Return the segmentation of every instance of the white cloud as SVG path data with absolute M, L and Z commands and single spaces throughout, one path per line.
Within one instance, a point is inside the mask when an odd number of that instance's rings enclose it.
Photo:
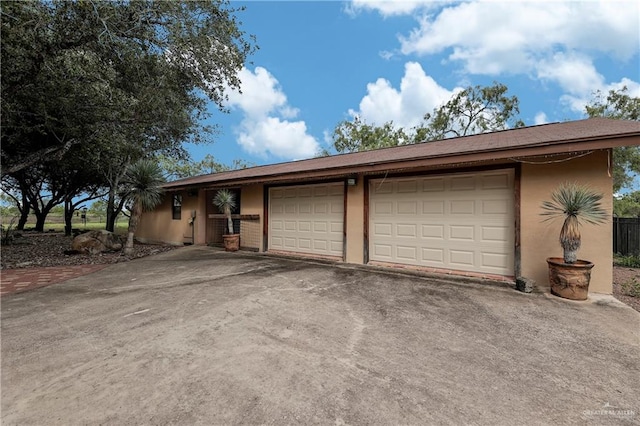
M 469 70 L 477 70 L 499 68 L 503 71 L 530 67 L 530 63 L 538 54 L 559 49 L 586 49 L 613 54 L 623 60 L 631 58 L 638 50 L 638 32 L 640 7 L 636 1 L 568 2 L 504 2 L 479 1 L 468 3 L 459 3 L 442 9 L 436 14 L 425 13 L 421 17 L 418 28 L 413 30 L 408 37 L 400 37 L 403 53 L 431 54 L 453 49 L 450 59 L 463 61 Z M 511 54 L 517 55 L 510 59 Z
M 357 10 L 376 10 L 385 17 L 400 14 L 414 14 L 419 24 L 410 33 L 399 37 L 401 53 L 407 55 L 445 55 L 444 64 L 460 64 L 465 72 L 471 75 L 507 75 L 522 74 L 558 85 L 564 93 L 560 101 L 576 112 L 583 112 L 584 106 L 596 90 L 606 91 L 626 85 L 631 89 L 638 87 L 637 74 L 623 78 L 618 82 L 608 82 L 597 68 L 596 61 L 605 56 L 621 62 L 636 60 L 640 50 L 639 28 L 640 24 L 640 4 L 636 1 L 516 1 L 512 2 L 483 0 L 434 6 L 417 3 L 404 4 L 358 0 L 351 6 Z
M 429 3 L 428 1 L 383 0 L 353 0 L 352 2 L 348 3 L 345 8 L 347 13 L 353 16 L 357 15 L 361 11 L 376 11 L 385 17 L 390 16 L 402 15 L 409 14 Z
M 293 122 L 274 117 L 266 117 L 265 119 L 256 121 L 248 118 L 243 120 L 239 134 L 238 141 L 246 151 L 252 154 L 264 155 L 267 152 L 277 156 L 292 159 L 299 159 L 311 157 L 317 153 L 319 145 L 313 137 L 307 134 L 306 124 L 302 121 L 297 121 Z
M 420 123 L 425 113 L 430 112 L 436 107 L 450 99 L 457 89 L 450 91 L 442 87 L 431 77 L 426 75 L 420 64 L 413 62 L 408 62 L 405 66 L 405 73 L 401 81 L 399 90 L 393 87 L 387 79 L 379 78 L 376 82 L 367 84 L 367 95 L 361 100 L 358 111 L 350 110 L 349 113 L 353 116 L 358 116 L 366 122 L 372 124 L 381 125 L 391 120 L 399 127 L 410 128 Z
M 311 157 L 317 153 L 319 145 L 316 139 L 308 134 L 306 125 L 304 121 L 292 121 L 299 115 L 299 110 L 288 105 L 287 98 L 275 77 L 262 67 L 256 67 L 253 72 L 245 68 L 239 73 L 242 93 L 230 90 L 228 106 L 232 108 L 238 108 L 244 113 L 244 117 L 239 127 L 236 131 L 238 137 L 237 141 L 245 151 L 255 155 L 265 156 L 269 154 L 286 159 L 298 159 Z
M 543 112 L 538 112 L 535 116 L 534 120 L 534 124 L 537 125 L 545 124 L 548 123 L 548 119 L 547 115 Z

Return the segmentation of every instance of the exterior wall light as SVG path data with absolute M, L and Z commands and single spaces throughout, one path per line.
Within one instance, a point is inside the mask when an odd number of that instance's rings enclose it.
M 353 177 L 347 179 L 347 185 L 350 186 L 356 186 L 357 182 L 357 178 Z

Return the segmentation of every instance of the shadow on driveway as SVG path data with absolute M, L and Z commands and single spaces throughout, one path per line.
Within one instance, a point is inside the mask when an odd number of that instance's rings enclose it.
M 532 424 L 636 424 L 640 419 L 639 394 L 640 314 L 611 298 L 585 303 L 568 302 L 539 293 L 526 295 L 509 288 L 336 265 L 277 258 L 255 254 L 231 253 L 195 246 L 116 265 L 60 284 L 1 299 L 2 360 L 2 423 L 7 424 Z

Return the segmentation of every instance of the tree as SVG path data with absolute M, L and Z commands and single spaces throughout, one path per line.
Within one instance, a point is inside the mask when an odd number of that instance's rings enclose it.
M 133 143 L 129 136 L 136 135 L 153 139 L 168 135 L 172 138 L 190 136 L 191 141 L 200 139 L 199 120 L 206 112 L 206 103 L 197 93 L 202 93 L 223 111 L 227 88 L 240 89 L 238 74 L 249 54 L 255 50 L 252 36 L 247 37 L 239 28 L 240 24 L 234 14 L 243 8 L 232 8 L 228 1 L 175 1 L 117 2 L 43 1 L 34 2 L 5 2 L 1 10 L 2 24 L 2 174 L 13 173 L 55 155 L 62 155 L 74 144 L 89 143 L 89 136 L 99 135 L 101 141 L 111 140 L 113 133 Z M 156 133 L 157 123 L 167 123 L 163 128 L 183 131 Z
M 241 169 L 251 167 L 254 165 L 241 159 L 236 159 L 229 165 L 218 162 L 211 154 L 207 154 L 201 161 L 196 162 L 189 160 L 173 158 L 165 155 L 161 155 L 157 156 L 157 160 L 162 168 L 170 179 L 180 179 L 188 177 L 224 172 L 225 171 Z
M 106 228 L 111 231 L 124 202 L 117 197 L 127 167 L 142 158 L 159 153 L 186 160 L 188 155 L 182 146 L 183 142 L 209 143 L 213 128 L 201 124 L 208 115 L 209 101 L 224 113 L 227 89 L 241 89 L 238 74 L 250 54 L 256 49 L 253 36 L 245 36 L 235 15 L 244 8 L 231 7 L 227 0 L 120 2 L 42 1 L 5 2 L 0 12 L 2 19 L 2 95 L 1 176 L 17 176 L 28 167 L 39 168 L 44 164 L 67 161 L 80 152 L 76 147 L 91 147 L 93 155 L 89 165 L 109 189 Z
M 615 215 L 619 217 L 640 217 L 640 191 L 636 191 L 625 194 L 618 198 L 614 198 L 613 203 L 613 210 Z
M 589 117 L 602 117 L 625 120 L 640 121 L 640 97 L 631 97 L 626 86 L 618 90 L 610 90 L 606 96 L 600 91 L 595 92 L 591 101 L 585 108 L 586 112 Z M 628 188 L 632 187 L 635 177 L 640 171 L 640 146 L 630 146 L 628 147 L 618 147 L 613 149 L 613 188 L 614 192 L 618 192 L 621 188 Z
M 448 102 L 433 111 L 425 115 L 425 123 L 415 129 L 416 137 L 422 141 L 430 141 L 496 131 L 516 127 L 523 127 L 525 122 L 516 118 L 519 113 L 519 99 L 515 96 L 508 97 L 505 93 L 509 90 L 506 85 L 495 82 L 492 86 L 485 87 L 479 86 L 470 86 L 454 95 Z
M 395 127 L 392 121 L 379 126 L 368 124 L 357 117 L 352 121 L 341 121 L 334 130 L 332 148 L 339 153 L 356 152 L 408 144 L 418 143 L 493 131 L 502 130 L 513 127 L 521 127 L 525 125 L 517 116 L 519 112 L 519 102 L 516 96 L 507 97 L 506 93 L 508 89 L 505 85 L 496 82 L 491 87 L 471 86 L 455 94 L 448 102 L 425 115 L 422 123 L 410 129 Z M 329 155 L 329 150 L 323 150 L 319 155 Z
M 127 240 L 124 249 L 125 254 L 132 254 L 134 242 L 134 237 L 142 212 L 150 210 L 154 208 L 161 202 L 162 198 L 163 190 L 161 186 L 165 181 L 162 170 L 155 161 L 143 159 L 129 166 L 123 180 L 124 185 L 126 189 L 123 194 L 123 198 L 131 203 Z
M 352 121 L 343 121 L 338 124 L 334 130 L 333 135 L 333 147 L 337 152 L 342 153 L 357 152 L 395 146 L 405 143 L 409 140 L 403 129 L 394 127 L 393 122 L 387 122 L 380 127 L 369 124 L 357 117 Z

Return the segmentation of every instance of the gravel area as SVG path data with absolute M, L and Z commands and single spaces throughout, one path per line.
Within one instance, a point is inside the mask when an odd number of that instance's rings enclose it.
M 64 252 L 70 250 L 72 237 L 68 237 L 61 233 L 40 233 L 26 232 L 20 237 L 15 239 L 14 244 L 2 246 L 0 267 L 4 269 L 73 265 L 92 264 L 108 264 L 122 262 L 175 249 L 177 246 L 135 243 L 134 248 L 134 253 L 128 257 L 121 252 L 103 253 L 98 255 L 70 254 Z M 617 299 L 640 312 L 640 298 L 624 295 L 622 285 L 635 279 L 640 281 L 640 268 L 634 268 L 614 266 L 613 271 L 613 293 Z

